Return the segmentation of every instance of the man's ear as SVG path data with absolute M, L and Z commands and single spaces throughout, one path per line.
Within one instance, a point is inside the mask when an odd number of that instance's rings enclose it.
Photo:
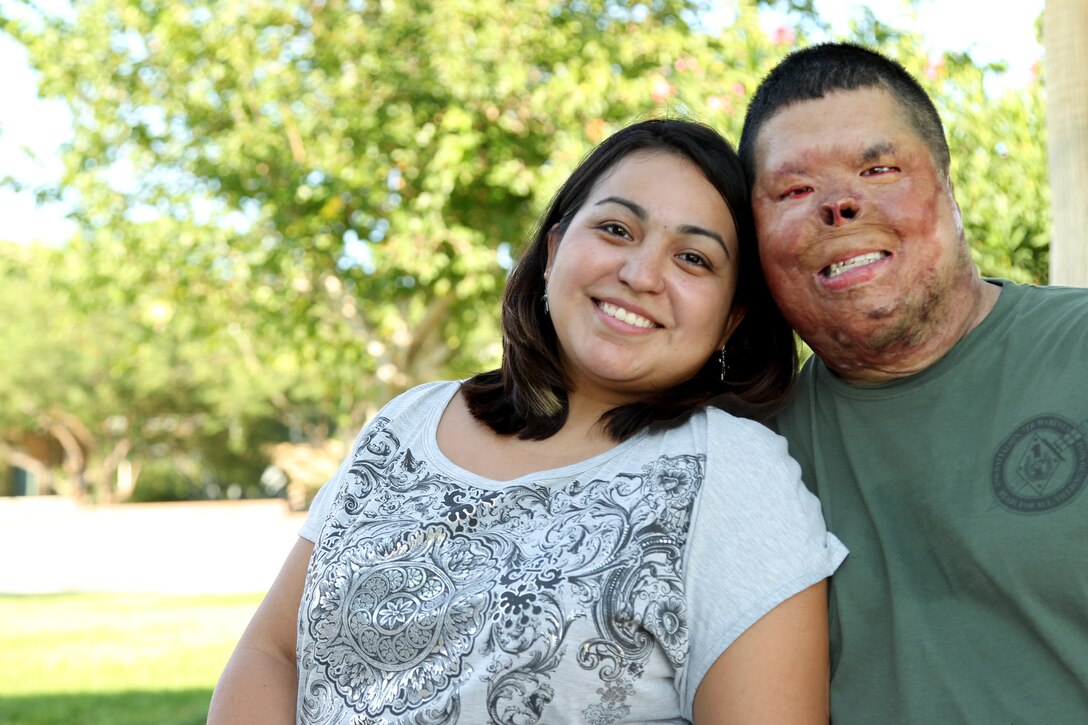
M 727 317 L 722 336 L 716 348 L 720 350 L 724 348 L 729 339 L 743 320 L 747 312 L 747 306 L 734 304 L 731 309 Z
M 548 250 L 546 266 L 544 274 L 545 282 L 548 279 L 562 236 L 559 231 L 559 225 L 557 223 L 552 225 L 547 234 L 547 246 Z

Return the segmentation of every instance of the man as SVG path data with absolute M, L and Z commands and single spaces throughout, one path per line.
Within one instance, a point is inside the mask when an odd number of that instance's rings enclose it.
M 815 353 L 803 370 L 797 397 L 777 423 L 822 501 L 827 523 L 852 552 L 831 582 L 832 716 L 835 723 L 1088 723 L 1088 423 L 1088 290 L 1028 286 L 980 278 L 972 261 L 949 175 L 949 153 L 937 112 L 921 87 L 901 66 L 867 49 L 830 43 L 794 52 L 770 73 L 756 92 L 746 118 L 739 150 L 750 181 L 762 262 L 771 288 L 787 318 Z

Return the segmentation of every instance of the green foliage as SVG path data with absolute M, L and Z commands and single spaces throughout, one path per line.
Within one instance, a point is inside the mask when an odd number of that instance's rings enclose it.
M 470 374 L 498 362 L 498 302 L 509 263 L 557 186 L 592 145 L 623 125 L 647 116 L 692 116 L 738 138 L 749 93 L 785 51 L 823 27 L 807 2 L 768 3 L 796 11 L 799 25 L 767 36 L 753 1 L 714 10 L 728 19 L 720 31 L 706 32 L 709 4 L 682 0 L 578 0 L 348 2 L 85 0 L 61 18 L 29 12 L 0 20 L 0 27 L 25 45 L 41 77 L 41 94 L 67 102 L 76 120 L 60 190 L 74 204 L 81 231 L 64 250 L 4 251 L 0 303 L 16 322 L 0 329 L 0 345 L 15 352 L 0 362 L 0 396 L 15 403 L 0 410 L 0 451 L 26 450 L 30 439 L 48 439 L 73 491 L 117 495 L 110 483 L 123 460 L 150 476 L 138 497 L 189 495 L 234 483 L 252 495 L 268 444 L 281 441 L 318 447 L 328 438 L 347 438 L 389 397 L 422 380 Z M 887 49 L 923 78 L 938 96 L 953 146 L 955 181 L 974 254 L 986 274 L 1039 281 L 1045 276 L 1047 225 L 1040 88 L 994 99 L 984 95 L 984 72 L 962 56 L 931 60 L 920 39 L 881 26 L 869 16 L 852 35 Z
M 132 451 L 137 465 L 168 466 L 177 482 L 215 476 L 228 486 L 231 472 L 243 483 L 255 484 L 265 463 L 259 452 L 231 438 L 235 429 L 282 436 L 282 426 L 271 421 L 266 397 L 248 385 L 243 371 L 225 359 L 220 331 L 208 325 L 209 317 L 183 319 L 181 324 L 165 324 L 173 313 L 161 292 L 168 270 L 154 276 L 136 267 L 136 273 L 147 276 L 145 284 L 133 286 L 130 298 L 100 281 L 110 276 L 90 263 L 98 258 L 78 253 L 79 242 L 67 250 L 0 245 L 0 306 L 12 313 L 0 336 L 10 354 L 0 357 L 0 397 L 9 402 L 0 414 L 0 447 L 44 450 L 47 463 L 60 463 L 67 477 L 60 484 L 61 492 L 108 502 L 117 493 L 108 484 Z M 134 271 L 134 266 L 115 259 L 115 277 Z M 99 283 L 109 300 L 94 299 Z M 159 500 L 165 496 L 148 495 L 147 486 L 142 500 Z
M 963 57 L 949 59 L 971 88 L 961 99 L 945 97 L 946 111 L 956 193 L 963 213 L 965 230 L 975 260 L 984 275 L 1006 278 L 1021 282 L 1047 283 L 1051 233 L 1050 202 L 1045 141 L 1045 105 L 1041 83 L 994 98 L 983 94 L 983 73 Z

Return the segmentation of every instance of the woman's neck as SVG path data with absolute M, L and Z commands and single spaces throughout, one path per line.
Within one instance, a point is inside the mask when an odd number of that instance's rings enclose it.
M 510 435 L 499 435 L 471 415 L 461 393 L 457 393 L 446 408 L 438 426 L 437 439 L 440 450 L 454 464 L 477 475 L 497 481 L 507 481 L 537 472 L 559 468 L 586 460 L 613 448 L 617 443 L 598 422 L 601 414 L 607 409 L 576 396 L 571 396 L 572 402 L 567 420 L 559 431 L 544 440 L 526 440 Z

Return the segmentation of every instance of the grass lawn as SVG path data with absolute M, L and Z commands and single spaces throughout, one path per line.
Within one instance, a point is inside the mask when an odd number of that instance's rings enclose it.
M 0 596 L 0 724 L 11 725 L 203 725 L 212 688 L 262 595 L 185 596 L 142 594 L 68 594 L 62 595 Z

